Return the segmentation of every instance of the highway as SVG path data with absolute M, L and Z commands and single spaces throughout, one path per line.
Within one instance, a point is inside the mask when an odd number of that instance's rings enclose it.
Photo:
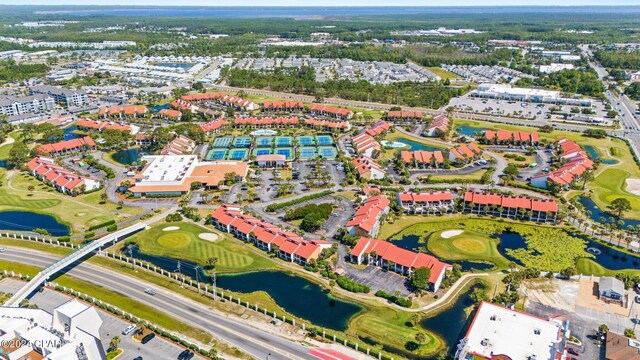
M 81 263 L 69 268 L 66 273 L 77 278 L 103 287 L 127 296 L 132 299 L 146 304 L 162 312 L 178 319 L 194 327 L 200 328 L 208 332 L 257 359 L 318 359 L 307 352 L 311 349 L 298 343 L 258 329 L 238 321 L 236 317 L 226 317 L 212 308 L 147 282 L 88 263 Z M 41 267 L 47 266 L 58 259 L 55 255 L 39 252 L 29 249 L 6 247 L 6 251 L 2 255 L 2 259 L 15 262 Z M 145 293 L 143 289 L 151 287 L 157 291 L 156 295 L 152 296 Z

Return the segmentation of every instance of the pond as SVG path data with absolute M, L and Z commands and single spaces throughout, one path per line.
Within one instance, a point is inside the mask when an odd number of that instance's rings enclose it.
M 396 140 L 396 141 L 404 143 L 408 145 L 409 147 L 408 151 L 414 151 L 418 150 L 427 151 L 440 151 L 444 150 L 443 148 L 421 143 L 404 138 L 400 138 Z
M 460 125 L 462 126 L 457 126 L 454 130 L 455 133 L 471 137 L 475 137 L 477 132 L 482 132 L 485 130 L 478 128 L 470 127 L 466 125 Z
M 186 70 L 188 70 L 192 68 L 195 64 L 191 63 L 152 63 L 151 65 L 157 66 L 174 68 L 178 69 L 179 68 Z
M 600 154 L 598 152 L 594 146 L 588 145 L 583 145 L 584 150 L 588 153 L 589 157 L 594 161 L 601 158 Z M 617 164 L 618 162 L 617 160 L 611 159 L 601 159 L 601 163 L 604 164 L 608 165 Z
M 74 125 L 64 129 L 64 140 L 70 140 L 83 137 L 83 135 L 77 134 L 73 132 L 79 129 L 76 128 L 78 127 Z
M 421 251 L 432 255 L 424 245 L 424 243 L 420 243 L 420 238 L 416 235 L 404 235 L 401 239 L 397 240 L 392 240 L 392 243 L 397 246 L 408 250 L 415 251 Z M 485 271 L 494 268 L 494 264 L 482 262 L 466 260 L 442 260 L 451 264 L 457 264 L 461 266 L 462 271 L 468 272 L 469 271 Z
M 351 317 L 360 311 L 361 307 L 355 304 L 340 300 L 332 297 L 325 292 L 322 287 L 303 278 L 278 271 L 262 271 L 237 274 L 226 274 L 217 276 L 217 286 L 222 289 L 243 293 L 251 293 L 257 291 L 263 291 L 269 294 L 278 305 L 289 313 L 309 321 L 318 326 L 341 331 L 345 330 Z M 180 262 L 180 272 L 194 279 L 198 277 L 201 281 L 211 283 L 210 277 L 201 270 L 196 270 L 196 264 L 172 258 L 147 254 L 134 250 L 134 257 L 151 263 L 168 271 L 176 271 Z
M 159 105 L 152 108 L 152 112 L 155 113 L 156 113 L 164 109 L 168 109 L 170 106 L 170 104 L 162 104 L 164 105 Z
M 581 196 L 579 200 L 586 210 L 591 211 L 591 219 L 596 222 L 600 222 L 600 218 L 604 217 L 606 223 L 609 223 L 611 218 L 612 218 L 614 222 L 618 222 L 618 218 L 601 210 L 595 203 L 591 198 L 585 196 Z M 628 219 L 622 219 L 624 223 L 623 227 L 625 228 L 630 225 L 633 226 L 640 226 L 640 220 Z
M 38 228 L 47 230 L 52 236 L 66 236 L 70 234 L 70 230 L 68 226 L 59 222 L 55 217 L 48 215 L 31 212 L 17 211 L 5 211 L 0 213 L 0 229 L 3 230 L 31 231 Z
M 600 265 L 608 269 L 613 270 L 636 269 L 640 269 L 640 257 L 628 254 L 624 252 L 589 239 L 585 236 L 581 234 L 572 234 L 571 235 L 580 238 L 586 242 L 588 248 L 598 250 L 591 252 L 595 257 L 594 261 Z M 624 242 L 620 243 L 624 245 Z
M 5 168 L 7 167 L 7 163 L 6 160 L 0 160 L 0 168 Z
M 118 151 L 112 154 L 111 158 L 117 162 L 124 165 L 130 165 L 134 163 L 139 161 L 141 156 L 146 154 L 142 149 L 138 148 L 133 148 L 129 149 L 126 149 Z

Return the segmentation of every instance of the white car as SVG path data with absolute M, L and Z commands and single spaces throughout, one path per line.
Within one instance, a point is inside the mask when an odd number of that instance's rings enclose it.
M 0 248 L 0 253 L 1 253 L 5 252 L 5 248 Z
M 136 326 L 132 324 L 130 325 L 128 325 L 122 332 L 123 335 L 128 335 L 132 333 L 136 328 Z
M 147 288 L 143 291 L 146 293 L 150 295 L 155 295 L 156 293 L 156 291 L 150 288 Z

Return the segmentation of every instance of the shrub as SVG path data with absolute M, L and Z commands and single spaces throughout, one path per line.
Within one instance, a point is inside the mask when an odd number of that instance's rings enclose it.
M 265 210 L 268 212 L 274 212 L 277 210 L 288 207 L 310 200 L 322 197 L 334 192 L 330 190 L 326 190 L 319 193 L 307 195 L 296 199 L 284 202 L 278 203 L 274 203 L 267 206 Z
M 394 295 L 388 293 L 382 290 L 380 290 L 375 293 L 375 296 L 379 297 L 384 298 L 400 306 L 408 308 L 412 306 L 412 300 L 408 299 L 409 298 L 398 297 Z
M 112 232 L 117 230 L 117 226 L 118 225 L 114 224 L 109 226 L 105 229 L 107 230 L 105 231 Z
M 116 223 L 116 221 L 114 220 L 111 220 L 95 225 L 89 227 L 89 230 L 95 230 L 103 227 L 107 227 L 108 226 Z
M 57 240 L 61 242 L 68 242 L 70 241 L 70 237 L 68 236 L 60 236 L 62 237 L 58 237 Z
M 91 231 L 84 233 L 84 238 L 87 239 L 91 238 L 95 236 L 95 232 Z
M 342 276 L 338 276 L 336 279 L 336 283 L 342 288 L 348 291 L 356 293 L 366 293 L 370 292 L 370 287 L 366 285 L 358 283 L 346 277 Z

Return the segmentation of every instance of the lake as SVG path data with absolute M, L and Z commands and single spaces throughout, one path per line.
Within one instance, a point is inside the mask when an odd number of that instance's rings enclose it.
M 80 135 L 73 132 L 77 130 L 77 126 L 75 125 L 71 126 L 70 126 L 64 129 L 64 140 L 70 140 L 83 137 L 85 135 Z
M 579 199 L 580 203 L 584 206 L 585 209 L 591 211 L 591 219 L 596 222 L 600 222 L 600 218 L 603 217 L 605 218 L 605 222 L 608 223 L 610 218 L 617 222 L 618 218 L 608 213 L 601 210 L 590 197 L 582 196 Z M 625 228 L 629 225 L 636 226 L 640 225 L 640 220 L 628 219 L 622 219 L 624 223 L 623 227 Z
M 478 128 L 470 127 L 466 125 L 460 125 L 462 126 L 457 126 L 454 130 L 454 132 L 463 135 L 471 137 L 475 137 L 477 132 L 482 132 L 485 130 Z
M 55 217 L 48 215 L 31 212 L 17 211 L 5 211 L 0 213 L 0 230 L 32 231 L 37 228 L 45 229 L 53 236 L 66 236 L 70 234 L 70 230 L 68 226 L 59 222 Z
M 152 112 L 155 113 L 156 113 L 164 109 L 169 109 L 170 105 L 171 104 L 162 104 L 164 105 L 159 105 L 152 108 Z
M 135 162 L 139 161 L 141 156 L 146 154 L 142 149 L 138 148 L 133 148 L 129 149 L 126 149 L 118 151 L 112 154 L 111 158 L 117 162 L 124 165 L 131 165 Z
M 591 159 L 595 161 L 596 160 L 601 158 L 600 154 L 599 153 L 594 146 L 588 145 L 584 145 L 583 148 L 588 154 Z M 613 159 L 602 159 L 601 162 L 602 164 L 611 165 L 618 163 L 618 161 Z
M 425 144 L 410 140 L 406 138 L 400 138 L 396 140 L 396 141 L 404 143 L 408 145 L 409 145 L 409 149 L 402 149 L 405 150 L 414 151 L 418 150 L 427 151 L 442 151 L 445 149 L 444 148 L 432 146 L 427 144 Z
M 237 274 L 225 274 L 217 275 L 217 284 L 218 288 L 241 293 L 250 293 L 258 291 L 264 291 L 270 295 L 277 304 L 287 312 L 300 318 L 305 319 L 318 326 L 341 331 L 345 330 L 351 317 L 358 313 L 362 308 L 355 304 L 337 299 L 326 293 L 321 286 L 303 278 L 278 271 L 262 271 Z M 134 250 L 133 254 L 135 258 L 149 262 L 168 271 L 176 271 L 180 262 L 180 272 L 194 279 L 198 278 L 204 282 L 211 283 L 210 277 L 202 271 L 201 267 L 196 271 L 196 264 L 190 262 L 167 257 L 158 256 L 147 254 Z

